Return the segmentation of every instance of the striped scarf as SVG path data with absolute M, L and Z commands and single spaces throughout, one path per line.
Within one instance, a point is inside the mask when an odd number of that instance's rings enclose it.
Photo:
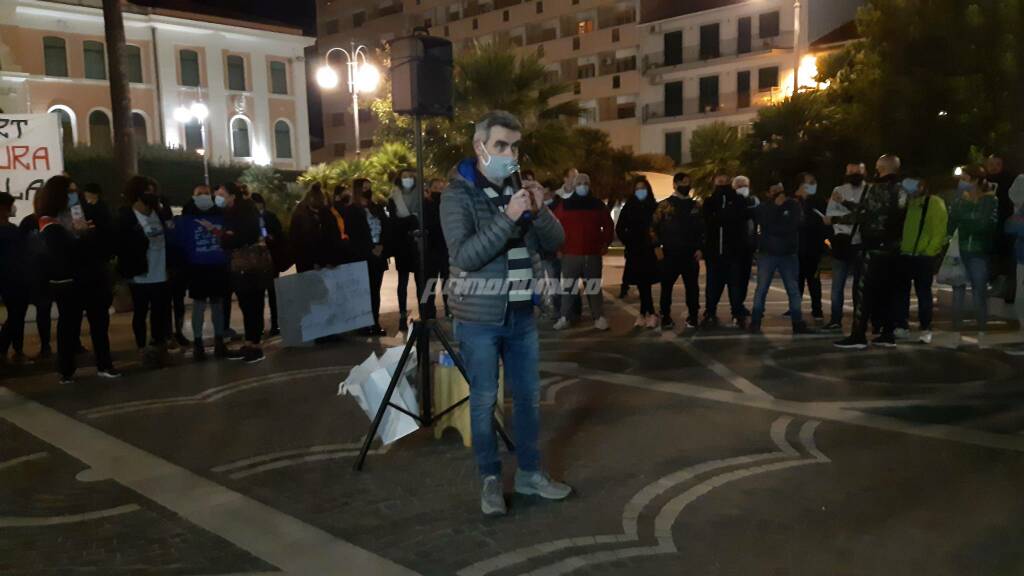
M 517 232 L 509 241 L 506 246 L 506 251 L 508 266 L 507 280 L 508 288 L 508 298 L 511 306 L 531 306 L 533 299 L 533 271 L 531 258 L 524 239 L 524 230 L 521 226 L 517 226 Z M 504 212 L 511 198 L 515 192 L 514 188 L 506 183 L 503 193 L 499 193 L 491 187 L 484 187 L 484 192 L 500 211 Z

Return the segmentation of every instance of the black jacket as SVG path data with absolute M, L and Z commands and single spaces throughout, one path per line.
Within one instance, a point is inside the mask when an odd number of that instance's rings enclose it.
M 800 253 L 813 256 L 822 254 L 825 249 L 825 241 L 829 236 L 832 230 L 831 226 L 826 226 L 821 216 L 815 210 L 824 215 L 827 209 L 827 199 L 820 194 L 796 200 L 802 209 L 802 221 L 799 232 Z
M 267 246 L 270 251 L 275 268 L 276 273 L 284 272 L 294 264 L 292 254 L 281 222 L 277 215 L 272 212 L 265 210 L 261 215 L 267 235 Z
M 659 203 L 653 217 L 652 227 L 656 240 L 667 252 L 693 252 L 697 250 L 703 250 L 705 245 L 705 224 L 702 218 L 700 206 L 691 198 L 683 198 L 673 195 Z
M 110 290 L 109 266 L 114 254 L 116 238 L 112 215 L 104 202 L 100 201 L 96 205 L 82 204 L 85 219 L 93 224 L 91 229 L 79 236 L 79 255 L 82 261 L 82 268 L 81 281 L 93 288 Z
M 419 227 L 419 221 L 415 214 L 411 214 L 405 217 L 399 217 L 396 202 L 392 198 L 387 205 L 387 213 L 390 217 L 389 222 L 390 231 L 389 244 L 386 249 L 389 255 L 395 258 L 395 266 L 399 272 L 415 272 L 418 267 L 418 249 L 414 235 Z M 408 206 L 410 211 L 414 210 L 414 206 Z M 401 193 L 397 189 L 393 194 Z
M 757 217 L 760 228 L 759 249 L 761 254 L 775 256 L 785 256 L 796 255 L 800 247 L 800 231 L 803 221 L 803 210 L 801 206 L 795 199 L 789 198 L 779 207 L 773 200 L 764 201 L 757 209 Z
M 447 246 L 444 237 L 440 219 L 440 196 L 435 199 L 424 199 L 424 221 L 426 236 L 427 271 L 436 273 L 443 270 L 447 271 L 449 263 Z
M 78 249 L 78 242 L 73 233 L 57 222 L 45 227 L 39 234 L 44 247 L 41 269 L 45 279 L 49 284 L 51 288 L 76 285 L 80 277 L 82 270 Z
M 658 265 L 654 250 L 654 243 L 651 235 L 653 219 L 658 206 L 653 197 L 649 196 L 646 200 L 640 201 L 633 197 L 626 202 L 619 215 L 616 227 L 616 234 L 625 247 L 625 278 L 627 284 L 652 284 L 658 276 Z
M 18 227 L 12 224 L 1 224 L 0 229 L 0 293 L 14 293 L 25 294 L 32 286 L 32 277 L 28 274 L 29 268 L 27 245 L 24 234 Z
M 149 241 L 143 228 L 139 223 L 132 206 L 124 206 L 119 210 L 116 223 L 116 241 L 117 271 L 123 278 L 127 279 L 146 274 L 148 270 L 148 262 L 147 255 L 149 247 Z
M 742 257 L 750 256 L 752 250 L 751 239 L 753 208 L 753 200 L 741 196 L 730 187 L 720 187 L 704 202 L 703 211 L 706 227 L 706 245 L 709 256 Z
M 224 233 L 221 238 L 221 243 L 224 249 L 230 251 L 260 243 L 261 237 L 260 214 L 255 204 L 249 200 L 238 198 L 233 206 L 225 210 L 225 218 Z

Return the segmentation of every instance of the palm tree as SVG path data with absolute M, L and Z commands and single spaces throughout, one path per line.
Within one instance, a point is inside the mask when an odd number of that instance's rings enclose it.
M 738 128 L 720 121 L 695 129 L 690 140 L 691 162 L 685 166 L 691 177 L 694 190 L 700 195 L 709 195 L 713 190 L 713 181 L 715 176 L 721 174 L 735 176 L 739 170 L 740 158 L 744 151 L 744 141 L 739 135 Z

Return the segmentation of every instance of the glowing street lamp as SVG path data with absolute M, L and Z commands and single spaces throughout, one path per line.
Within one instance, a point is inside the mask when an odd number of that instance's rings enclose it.
M 355 134 L 355 152 L 358 157 L 360 153 L 360 137 L 358 95 L 360 92 L 369 93 L 376 91 L 380 81 L 380 74 L 376 67 L 368 63 L 366 56 L 367 48 L 361 45 L 357 47 L 353 41 L 349 50 L 336 47 L 332 48 L 325 54 L 324 59 L 325 64 L 317 71 L 316 76 L 317 83 L 321 88 L 329 90 L 336 88 L 340 81 L 338 74 L 330 65 L 329 58 L 334 51 L 339 51 L 345 54 L 348 77 L 348 88 L 352 95 L 353 101 L 354 128 Z
M 202 101 L 194 101 L 189 107 L 181 106 L 175 109 L 173 113 L 173 118 L 178 122 L 182 124 L 186 124 L 190 123 L 194 120 L 200 124 L 201 142 L 201 148 L 196 149 L 196 153 L 203 157 L 204 179 L 205 186 L 210 187 L 208 164 L 205 123 L 209 115 L 209 109 Z

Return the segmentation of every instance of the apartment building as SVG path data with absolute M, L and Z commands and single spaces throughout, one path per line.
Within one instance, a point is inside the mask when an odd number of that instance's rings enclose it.
M 304 49 L 315 41 L 303 36 L 300 29 L 196 13 L 143 7 L 124 2 L 124 16 L 135 141 L 203 151 L 215 162 L 248 162 L 288 169 L 303 169 L 310 164 L 309 134 Z M 60 118 L 64 145 L 112 146 L 110 99 L 101 0 L 5 0 L 0 3 L 0 110 L 11 113 L 54 113 Z M 180 122 L 174 111 L 200 101 L 208 107 L 205 143 L 199 121 Z
M 638 98 L 641 88 L 637 0 L 318 0 L 318 47 L 321 55 L 333 47 L 349 48 L 351 41 L 373 47 L 399 36 L 410 34 L 415 27 L 424 26 L 434 35 L 451 39 L 456 53 L 477 44 L 500 44 L 521 55 L 538 55 L 553 78 L 568 84 L 571 89 L 552 103 L 576 100 L 582 109 L 579 123 L 605 130 L 615 145 L 637 150 L 640 145 Z M 354 147 L 352 99 L 343 83 L 333 91 L 324 93 L 325 148 L 316 154 L 317 161 L 351 155 Z M 369 109 L 370 98 L 364 98 L 360 113 L 361 146 L 365 149 L 372 145 L 375 119 Z
M 862 0 L 804 0 L 800 3 L 800 34 L 795 34 L 795 0 L 696 0 L 692 2 L 671 2 L 644 0 L 643 20 L 640 25 L 643 79 L 640 95 L 641 111 L 641 152 L 666 154 L 681 165 L 690 161 L 690 136 L 701 126 L 718 121 L 743 126 L 753 121 L 759 108 L 775 103 L 792 94 L 795 81 L 801 89 L 815 87 L 816 59 L 822 51 L 836 49 L 855 32 L 851 23 Z

